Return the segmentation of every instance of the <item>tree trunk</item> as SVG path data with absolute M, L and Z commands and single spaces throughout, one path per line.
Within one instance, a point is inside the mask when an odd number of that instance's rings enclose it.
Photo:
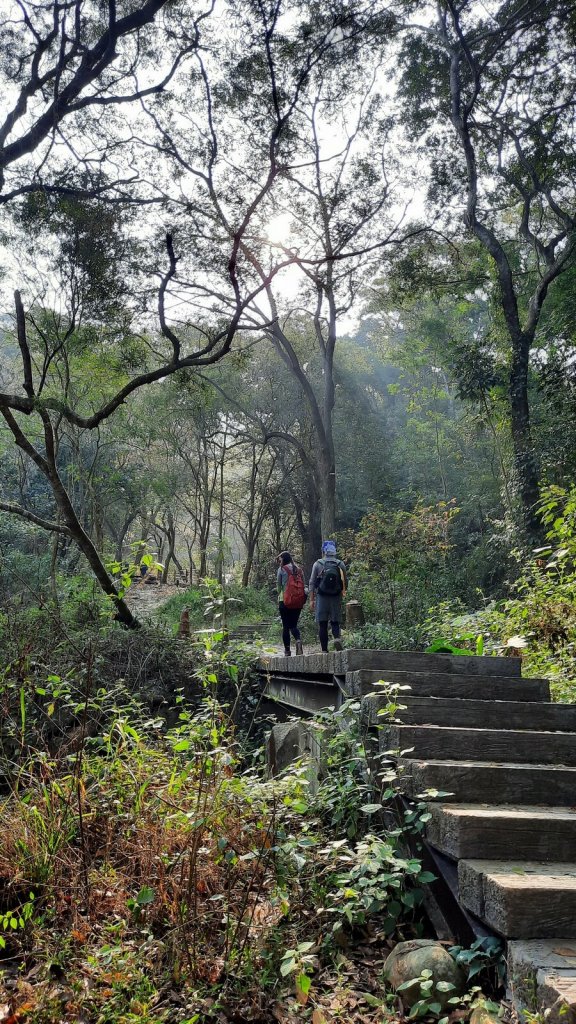
M 318 487 L 320 503 L 321 532 L 323 539 L 331 539 L 334 535 L 336 528 L 336 495 L 335 491 L 336 481 L 334 460 L 328 457 L 322 459 L 319 483 Z
M 168 548 L 166 559 L 162 576 L 162 582 L 167 584 L 170 564 L 173 561 L 179 572 L 183 572 L 182 566 L 175 553 L 176 543 L 176 528 L 172 513 L 168 513 L 167 518 L 167 526 L 163 528 L 166 536 Z
M 528 538 L 537 543 L 542 537 L 542 525 L 538 520 L 537 507 L 540 496 L 538 470 L 532 437 L 528 390 L 530 340 L 523 336 L 514 340 L 509 382 L 509 393 L 516 490 L 520 501 L 523 526 Z
M 43 423 L 46 448 L 46 457 L 42 456 L 23 433 L 13 416 L 4 410 L 3 415 L 15 439 L 17 445 L 32 459 L 49 483 L 63 523 L 85 557 L 102 589 L 111 599 L 116 612 L 116 618 L 130 628 L 138 628 L 140 624 L 124 600 L 119 594 L 96 548 L 79 520 L 67 491 L 59 475 L 56 463 L 56 454 L 57 448 L 53 426 L 47 412 L 39 411 Z
M 242 587 L 244 588 L 248 587 L 253 564 L 256 542 L 255 538 L 251 538 L 247 546 L 247 554 L 243 569 L 242 580 Z
M 140 624 L 124 600 L 119 594 L 103 563 L 97 550 L 77 518 L 67 493 L 57 473 L 53 471 L 50 475 L 53 493 L 64 520 L 73 538 L 83 553 L 102 589 L 111 599 L 116 610 L 116 618 L 130 628 L 139 628 Z
M 116 539 L 116 543 L 115 558 L 117 562 L 122 562 L 124 553 L 123 549 L 127 533 L 132 523 L 136 517 L 136 513 L 133 513 L 125 520 Z M 140 560 L 142 556 L 140 553 Z
M 298 526 L 301 537 L 302 545 L 303 565 L 306 578 L 310 576 L 313 564 L 321 556 L 322 532 L 320 528 L 319 505 L 319 497 L 312 488 L 307 495 L 307 522 L 302 516 L 298 516 Z

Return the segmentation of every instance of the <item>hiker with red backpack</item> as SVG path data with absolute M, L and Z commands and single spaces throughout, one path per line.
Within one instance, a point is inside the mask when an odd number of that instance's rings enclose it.
M 309 585 L 310 605 L 318 625 L 319 635 L 322 652 L 328 653 L 328 623 L 330 623 L 334 644 L 334 650 L 338 651 L 342 650 L 340 625 L 343 619 L 343 599 L 347 586 L 347 576 L 345 564 L 337 557 L 335 541 L 327 540 L 322 543 L 322 557 L 314 563 Z
M 298 622 L 301 611 L 306 602 L 306 595 L 303 571 L 293 560 L 289 551 L 282 551 L 278 557 L 279 567 L 277 573 L 277 580 L 279 611 L 282 622 L 282 633 L 285 656 L 291 656 L 291 633 L 296 642 L 296 655 L 303 655 L 303 649 Z

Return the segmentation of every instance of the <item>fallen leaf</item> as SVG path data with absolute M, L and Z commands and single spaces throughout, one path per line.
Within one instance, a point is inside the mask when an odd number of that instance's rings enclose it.
M 576 948 L 570 947 L 560 947 L 556 948 L 552 948 L 552 952 L 563 957 L 572 957 L 576 958 Z
M 312 1017 L 312 1024 L 327 1024 L 326 1017 L 320 1009 L 316 1008 L 313 1012 Z

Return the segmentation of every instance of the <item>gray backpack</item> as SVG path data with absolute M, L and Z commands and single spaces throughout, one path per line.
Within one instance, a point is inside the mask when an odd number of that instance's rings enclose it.
M 320 560 L 323 567 L 319 580 L 317 589 L 319 594 L 326 596 L 339 596 L 343 591 L 343 584 L 340 566 L 338 560 L 325 558 Z

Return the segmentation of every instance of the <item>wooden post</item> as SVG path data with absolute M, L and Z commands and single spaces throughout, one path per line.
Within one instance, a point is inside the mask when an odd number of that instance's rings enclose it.
M 181 614 L 178 635 L 179 638 L 183 638 L 190 637 L 190 628 L 189 609 L 184 607 Z

